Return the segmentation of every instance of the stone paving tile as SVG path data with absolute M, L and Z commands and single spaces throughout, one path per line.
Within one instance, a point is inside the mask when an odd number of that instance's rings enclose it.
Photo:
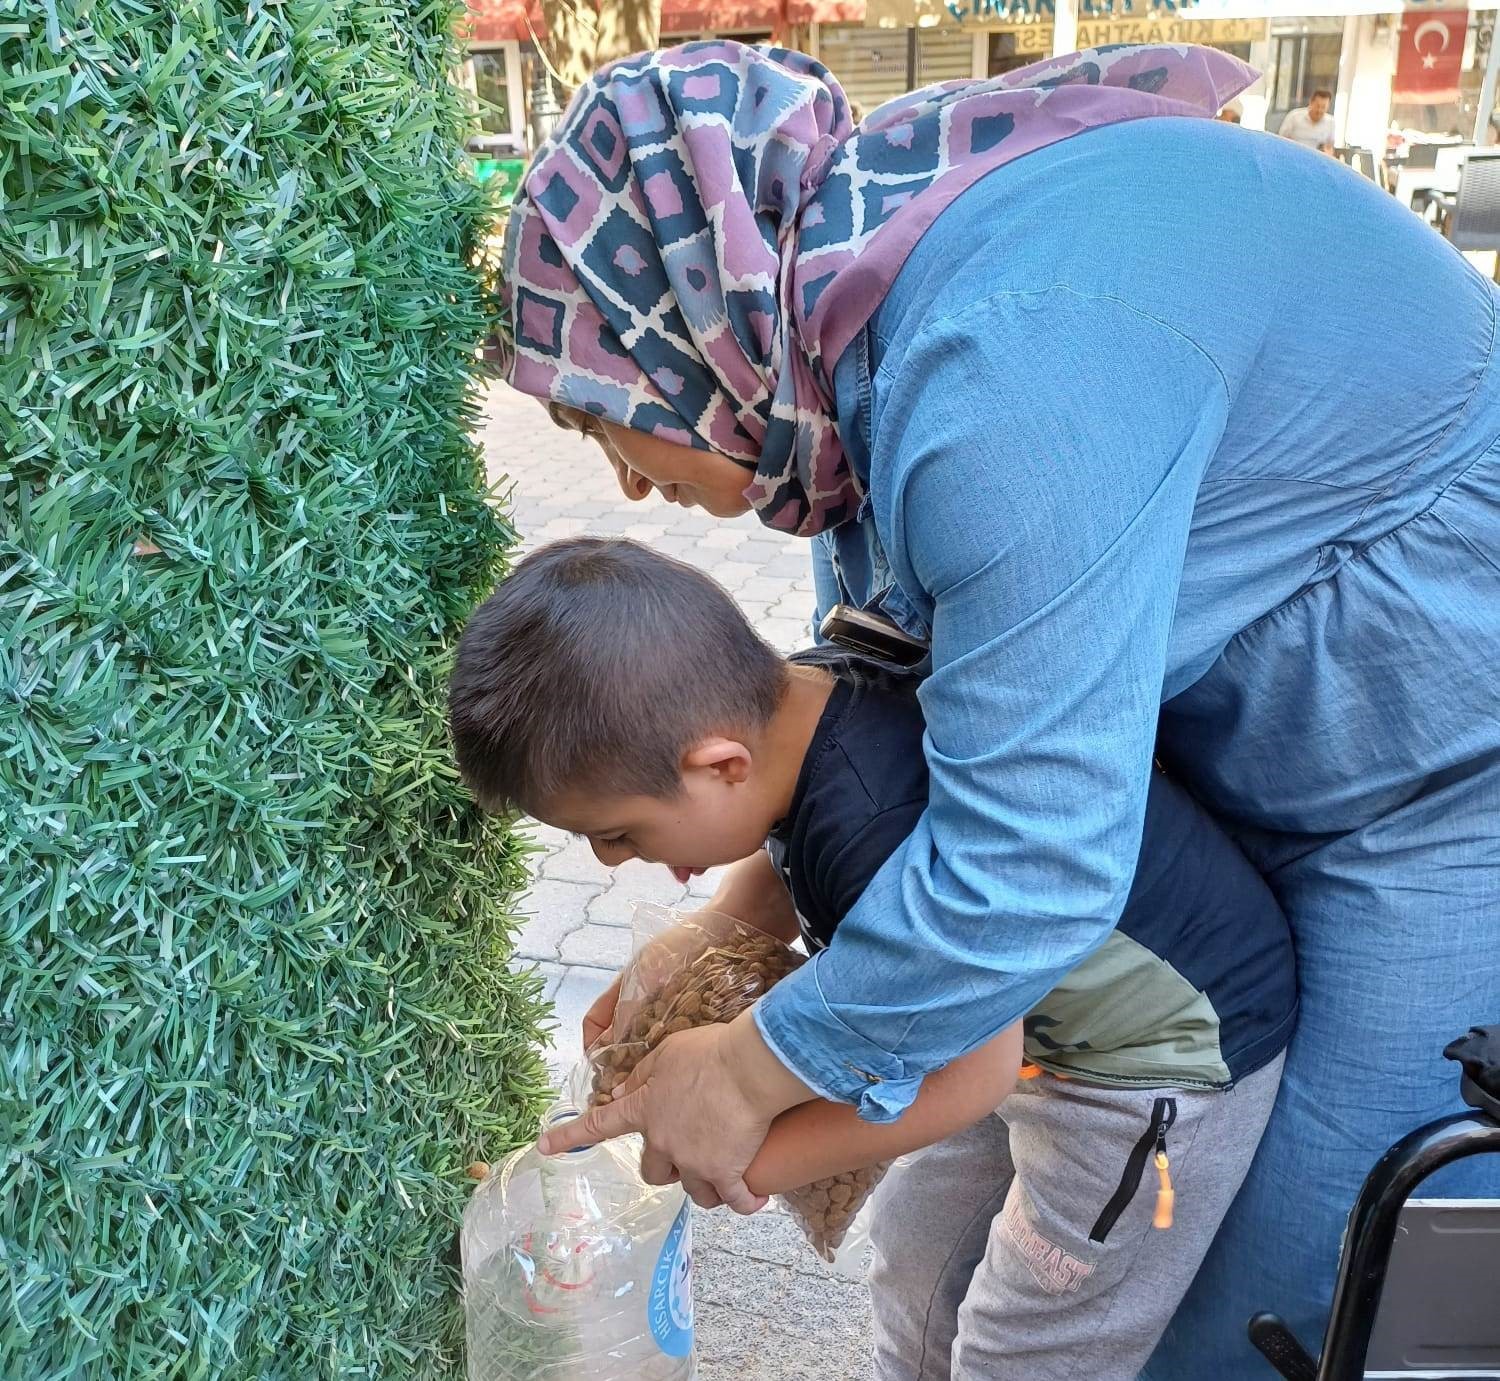
M 735 1253 L 741 1256 L 794 1269 L 806 1270 L 822 1264 L 813 1256 L 789 1215 L 773 1203 L 768 1208 L 747 1218 L 732 1214 L 698 1211 L 694 1215 L 694 1249 Z
M 811 594 L 798 591 L 784 592 L 768 606 L 771 617 L 793 620 L 800 624 L 807 634 L 810 629 L 813 598 Z
M 783 577 L 789 581 L 808 576 L 810 569 L 810 556 L 808 551 L 782 548 L 777 550 L 769 559 L 762 561 L 759 565 L 760 571 L 766 575 Z
M 628 929 L 595 924 L 586 924 L 569 932 L 561 942 L 559 950 L 560 961 L 564 966 L 581 965 L 617 970 L 628 961 L 631 951 L 631 933 Z
M 743 544 L 742 547 L 726 552 L 723 560 L 715 563 L 713 569 L 715 576 L 728 588 L 738 596 L 751 581 L 764 581 L 769 578 L 763 574 L 766 564 L 755 558 L 755 548 Z M 783 560 L 779 553 L 773 560 Z M 739 559 L 743 553 L 745 559 Z
M 869 1301 L 864 1286 L 829 1275 L 820 1277 L 730 1251 L 707 1249 L 695 1252 L 695 1302 L 699 1318 L 700 1381 L 798 1381 L 801 1377 L 822 1381 L 861 1381 L 871 1375 Z
M 589 923 L 596 926 L 622 929 L 628 932 L 633 925 L 636 899 L 624 886 L 616 885 L 587 903 L 586 918 Z
M 599 862 L 586 840 L 568 838 L 562 846 L 543 860 L 537 872 L 544 879 L 607 886 L 610 878 L 609 871 Z
M 757 628 L 763 637 L 782 653 L 791 653 L 807 645 L 811 637 L 808 621 L 769 616 L 758 621 Z
M 685 890 L 667 875 L 658 880 L 649 874 L 641 881 L 636 865 L 628 865 L 617 871 L 610 888 L 588 904 L 587 919 L 594 924 L 629 927 L 632 923 L 632 912 L 637 902 L 654 900 L 657 904 L 691 910 L 699 907 L 717 891 L 725 869 L 712 869 L 691 879 Z
M 491 482 L 509 491 L 509 510 L 525 551 L 549 540 L 588 533 L 627 536 L 701 568 L 723 583 L 767 639 L 783 652 L 807 645 L 814 600 L 808 543 L 767 530 L 751 516 L 727 522 L 665 504 L 654 496 L 636 505 L 623 500 L 596 444 L 552 426 L 536 403 L 496 384 L 488 396 L 483 439 Z M 790 1219 L 773 1208 L 747 1219 L 723 1211 L 695 1214 L 699 1381 L 864 1381 L 869 1375 L 870 1308 L 864 1287 L 830 1272 L 808 1250 Z M 515 963 L 537 967 L 556 1011 L 549 1065 L 562 1077 L 581 1057 L 580 1020 L 629 951 L 635 902 L 700 907 L 718 885 L 718 875 L 701 876 L 684 888 L 663 868 L 634 863 L 608 873 L 585 845 L 560 831 L 532 824 L 526 830 L 538 848 L 530 861 L 535 884 L 518 908 L 524 916 Z
M 556 1025 L 553 1035 L 553 1048 L 549 1055 L 549 1064 L 566 1072 L 582 1057 L 581 1023 L 585 1012 L 613 980 L 615 971 L 607 968 L 594 968 L 574 965 L 566 970 L 553 997 Z
M 699 1259 L 708 1258 L 703 1270 L 695 1279 L 695 1298 L 701 1298 L 705 1305 L 723 1305 L 751 1312 L 785 1326 L 803 1330 L 819 1326 L 825 1319 L 829 1302 L 838 1298 L 847 1302 L 839 1314 L 856 1307 L 865 1293 L 863 1284 L 845 1280 L 829 1271 L 821 1273 L 767 1262 L 733 1250 L 723 1251 L 712 1249 L 699 1253 Z M 816 1258 L 809 1258 L 816 1267 Z
M 743 605 L 753 603 L 779 606 L 795 596 L 790 595 L 785 582 L 757 574 L 741 581 L 733 591 L 736 601 Z
M 650 544 L 664 535 L 667 530 L 665 524 L 660 524 L 637 522 L 629 525 L 622 529 L 622 535 L 634 540 Z
M 728 549 L 737 548 L 745 542 L 745 536 L 737 526 L 725 525 L 724 527 L 714 528 L 702 534 L 701 541 L 705 549 L 721 548 Z
M 632 860 L 613 871 L 614 885 L 628 891 L 637 900 L 668 906 L 676 905 L 686 892 L 685 886 L 677 881 L 666 867 Z
M 660 908 L 674 908 L 680 905 L 687 894 L 682 884 L 677 883 L 665 869 L 653 869 L 645 865 L 631 863 L 616 870 L 615 879 L 608 894 L 613 904 L 623 904 L 618 900 L 623 897 L 631 904 L 650 904 Z M 632 922 L 627 914 L 623 923 L 628 925 Z
M 769 615 L 770 605 L 766 603 L 741 599 L 735 600 L 754 626 L 758 627 Z
M 585 913 L 589 901 L 603 890 L 603 883 L 592 887 L 586 884 L 542 880 L 535 882 L 525 897 L 518 903 L 517 910 L 523 919 L 515 950 L 521 958 L 556 961 L 561 943 L 565 936 L 585 923 Z
M 687 892 L 689 900 L 710 899 L 719 888 L 725 869 L 711 869 L 701 875 L 693 878 L 688 885 Z

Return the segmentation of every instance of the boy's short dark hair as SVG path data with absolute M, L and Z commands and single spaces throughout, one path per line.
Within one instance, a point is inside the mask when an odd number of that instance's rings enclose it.
M 579 790 L 670 797 L 680 788 L 682 755 L 697 741 L 714 733 L 749 733 L 768 723 L 778 707 L 788 675 L 784 661 L 758 636 L 728 594 L 704 573 L 627 540 L 574 538 L 547 545 L 525 558 L 471 618 L 462 636 L 449 686 L 450 722 L 459 769 L 482 807 L 534 810 L 562 790 Z
M 1318 88 L 1313 91 L 1309 99 L 1310 100 L 1321 98 L 1327 100 L 1331 103 L 1333 99 L 1333 94 L 1329 89 L 1323 88 Z

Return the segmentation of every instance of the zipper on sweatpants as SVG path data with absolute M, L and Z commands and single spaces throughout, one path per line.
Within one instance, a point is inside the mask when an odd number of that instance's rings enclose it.
M 1100 1213 L 1089 1235 L 1090 1242 L 1102 1243 L 1136 1194 L 1149 1159 L 1155 1151 L 1165 1154 L 1165 1134 L 1175 1121 L 1177 1110 L 1175 1098 L 1160 1097 L 1155 1100 L 1148 1126 L 1130 1152 L 1118 1186 Z

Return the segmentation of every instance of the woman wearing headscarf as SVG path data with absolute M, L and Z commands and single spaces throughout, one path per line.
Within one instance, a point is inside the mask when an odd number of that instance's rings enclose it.
M 511 215 L 504 271 L 516 345 L 510 382 L 600 438 L 628 496 L 661 495 L 816 539 L 821 604 L 859 607 L 925 646 L 930 808 L 821 954 L 759 1003 L 754 1021 L 672 1037 L 643 1066 L 632 1094 L 546 1145 L 640 1129 L 648 1176 L 679 1175 L 699 1203 L 755 1207 L 741 1177 L 774 1115 L 816 1093 L 888 1120 L 908 1106 L 922 1078 L 1016 1020 L 1110 932 L 1131 881 L 1153 753 L 1230 829 L 1271 883 L 1295 930 L 1302 1004 L 1276 1112 L 1240 1195 L 1147 1375 L 1182 1379 L 1255 1374 L 1245 1320 L 1274 1308 L 1317 1345 L 1345 1214 L 1367 1167 L 1391 1140 L 1455 1104 L 1439 1054 L 1447 1038 L 1499 1012 L 1500 726 L 1492 677 L 1500 659 L 1500 400 L 1493 287 L 1406 211 L 1340 165 L 1212 119 L 1253 75 L 1227 55 L 1175 46 L 1101 50 L 897 100 L 853 130 L 837 83 L 801 55 L 711 42 L 625 60 L 596 75 L 532 165 Z M 900 1192 L 983 1198 L 982 1185 L 923 1183 L 919 1159 Z M 946 1376 L 954 1319 L 929 1324 L 941 1342 L 922 1375 Z M 727 882 L 722 905 L 754 910 L 750 869 Z M 925 1303 L 885 1297 L 876 1312 L 913 1317 Z

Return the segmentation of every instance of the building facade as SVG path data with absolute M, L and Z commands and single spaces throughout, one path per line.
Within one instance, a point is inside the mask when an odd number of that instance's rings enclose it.
M 1058 52 L 1113 43 L 1162 42 L 1205 44 L 1243 58 L 1263 75 L 1240 101 L 1245 126 L 1273 130 L 1319 88 L 1334 93 L 1333 114 L 1339 143 L 1383 152 L 1394 133 L 1413 139 L 1453 137 L 1490 142 L 1488 121 L 1479 112 L 1493 102 L 1492 48 L 1498 0 L 1481 0 L 1466 8 L 1447 0 L 1412 0 L 1397 9 L 1387 0 L 1203 0 L 1175 5 L 1169 0 L 809 0 L 793 16 L 792 39 L 829 65 L 858 109 L 866 112 L 913 88 L 949 79 L 997 75 Z M 535 0 L 473 0 L 472 84 L 487 104 L 486 127 L 527 139 L 535 132 L 528 114 L 545 72 L 537 52 Z M 764 42 L 788 29 L 784 1 L 749 5 L 705 0 L 664 0 L 662 42 L 717 36 Z

